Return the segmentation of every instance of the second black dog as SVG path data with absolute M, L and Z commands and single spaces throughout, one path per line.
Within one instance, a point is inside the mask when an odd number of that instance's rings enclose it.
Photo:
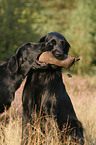
M 23 80 L 27 74 L 31 67 L 32 68 L 36 69 L 42 66 L 44 66 L 44 64 L 40 64 L 36 62 L 38 62 L 38 57 L 42 52 L 43 48 L 45 51 L 48 47 L 47 43 L 35 43 L 29 42 L 27 43 L 26 43 L 19 48 L 18 49 L 15 55 L 13 56 L 7 61 L 1 65 L 0 66 L 0 113 L 4 112 L 4 110 L 5 106 L 8 110 L 9 106 L 10 108 L 11 102 L 14 98 L 14 94 L 15 92 L 20 86 Z

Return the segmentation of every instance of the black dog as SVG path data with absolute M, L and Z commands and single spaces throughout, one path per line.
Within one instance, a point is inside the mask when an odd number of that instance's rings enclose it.
M 82 125 L 78 119 L 77 118 L 70 99 L 66 91 L 65 86 L 63 83 L 62 76 L 62 68 L 57 66 L 53 65 L 46 64 L 46 69 L 42 69 L 42 66 L 37 72 L 37 70 L 33 72 L 31 69 L 30 72 L 29 71 L 27 79 L 23 92 L 23 119 L 24 123 L 27 123 L 28 120 L 31 120 L 32 123 L 32 112 L 34 115 L 35 106 L 36 104 L 36 110 L 38 114 L 40 110 L 41 100 L 42 102 L 42 96 L 45 96 L 44 103 L 43 101 L 42 108 L 42 112 L 47 115 L 51 115 L 56 116 L 53 118 L 57 119 L 58 127 L 59 125 L 60 130 L 62 130 L 64 124 L 68 124 L 67 125 L 69 131 L 68 133 L 75 141 L 78 140 L 81 145 L 85 144 L 84 143 L 83 134 L 83 129 Z M 52 32 L 41 38 L 39 42 L 41 43 L 44 42 L 50 42 L 52 49 L 50 50 L 54 56 L 54 57 L 61 60 L 65 53 L 67 56 L 69 49 L 70 45 L 62 35 L 56 32 Z
M 0 66 L 0 113 L 4 112 L 5 105 L 8 110 L 9 106 L 10 108 L 11 102 L 14 98 L 14 95 L 15 91 L 19 88 L 23 80 L 27 74 L 30 69 L 30 68 L 34 68 L 34 69 L 38 68 L 42 66 L 44 67 L 44 64 L 39 64 L 38 61 L 38 57 L 42 52 L 44 48 L 46 51 L 47 47 L 49 50 L 47 43 L 35 43 L 29 42 L 23 45 L 19 48 L 18 49 L 15 55 L 13 56 L 6 62 Z

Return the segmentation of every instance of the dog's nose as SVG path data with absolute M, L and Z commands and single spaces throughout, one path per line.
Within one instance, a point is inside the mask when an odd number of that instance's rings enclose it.
M 57 59 L 62 59 L 63 55 L 63 52 L 61 51 L 54 51 L 53 54 Z

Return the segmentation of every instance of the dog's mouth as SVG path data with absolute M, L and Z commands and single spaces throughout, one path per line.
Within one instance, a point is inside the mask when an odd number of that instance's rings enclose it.
M 72 57 L 69 55 L 64 54 L 64 58 L 63 56 L 62 60 L 60 60 L 56 59 L 50 51 L 45 51 L 47 52 L 44 52 L 37 57 L 37 62 L 39 65 L 44 67 L 45 66 L 49 64 L 54 65 L 61 67 L 63 67 L 67 69 L 71 67 L 74 63 L 80 60 L 80 58 L 76 58 Z
M 40 59 L 41 57 L 42 56 L 44 52 L 40 54 L 39 54 L 35 61 L 37 65 L 41 66 L 39 67 L 44 67 L 48 66 L 48 63 L 43 60 L 44 62 L 39 61 L 39 57 Z

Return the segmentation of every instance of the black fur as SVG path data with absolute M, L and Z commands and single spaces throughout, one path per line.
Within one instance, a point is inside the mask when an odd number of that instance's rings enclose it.
M 35 43 L 30 42 L 26 43 L 19 48 L 18 49 L 15 55 L 11 57 L 11 58 L 1 65 L 0 66 L 0 113 L 4 112 L 4 110 L 5 106 L 8 110 L 9 106 L 10 108 L 11 102 L 14 98 L 14 95 L 15 91 L 19 88 L 23 80 L 27 74 L 31 67 L 32 68 L 36 69 L 40 67 L 41 67 L 37 59 L 40 54 L 41 54 L 43 49 L 48 49 L 46 48 L 50 45 L 46 45 L 49 43 Z M 43 66 L 44 68 L 44 64 L 40 64 Z
M 46 67 L 47 65 L 46 69 L 42 69 L 42 67 L 37 71 L 38 70 L 34 71 L 30 70 L 30 72 L 29 72 L 23 92 L 23 120 L 25 124 L 29 119 L 32 123 L 33 122 L 32 118 L 32 114 L 34 114 L 35 108 L 36 105 L 36 110 L 38 114 L 40 110 L 41 100 L 42 102 L 42 96 L 44 96 L 44 101 L 42 105 L 42 113 L 47 114 L 45 115 L 50 115 L 50 114 L 55 117 L 53 118 L 56 119 L 59 127 L 61 131 L 63 127 L 63 125 L 67 124 L 68 130 L 71 130 L 67 133 L 76 141 L 76 138 L 81 141 L 78 142 L 82 145 L 84 144 L 83 135 L 83 129 L 82 125 L 78 119 L 77 118 L 71 102 L 70 98 L 67 93 L 62 78 L 62 68 L 58 67 L 59 66 L 49 65 L 47 63 Z M 52 42 L 52 49 L 51 51 L 55 58 L 56 57 L 58 59 L 62 59 L 63 55 L 68 53 L 70 45 L 62 35 L 56 32 L 52 32 L 41 38 L 39 42 L 50 42 L 50 45 Z

